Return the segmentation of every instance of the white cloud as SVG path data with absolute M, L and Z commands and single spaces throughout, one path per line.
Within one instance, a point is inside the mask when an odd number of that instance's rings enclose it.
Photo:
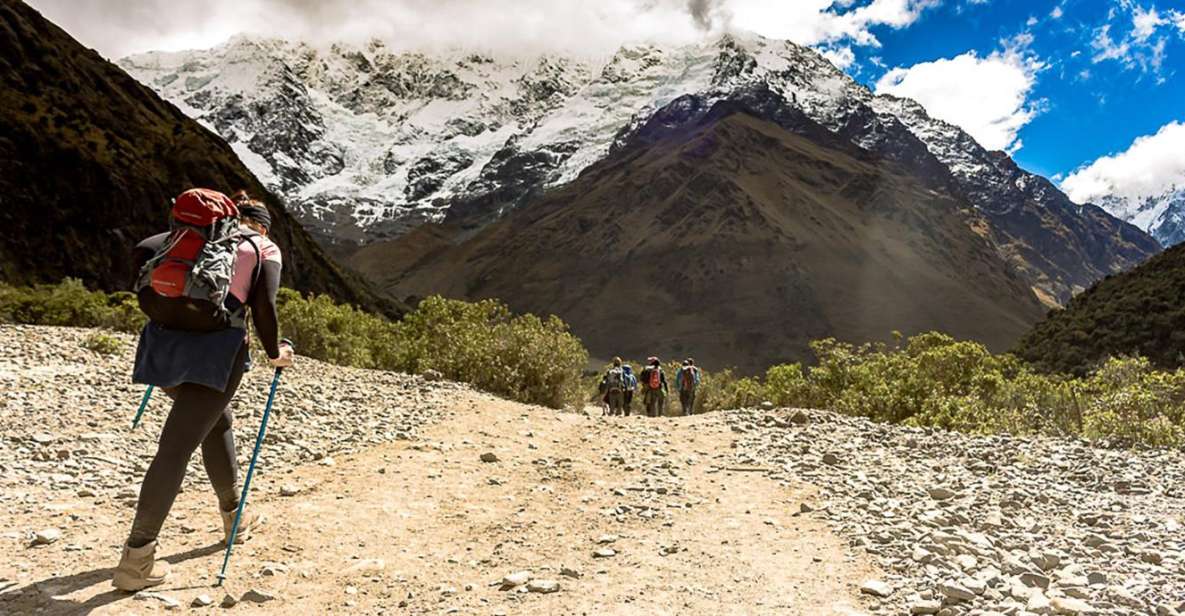
M 1185 36 L 1185 12 L 1175 11 L 1170 11 L 1169 17 L 1182 36 Z
M 1010 42 L 1004 50 L 982 57 L 973 50 L 952 58 L 916 64 L 907 68 L 893 68 L 876 83 L 876 92 L 912 98 L 922 104 L 930 115 L 961 127 L 988 149 L 1014 152 L 1022 146 L 1018 136 L 1019 130 L 1041 112 L 1044 102 L 1028 100 L 1038 73 L 1047 66 L 1026 50 L 1030 38 L 1023 36 Z
M 1155 7 L 1148 9 L 1138 6 L 1133 8 L 1133 15 L 1132 20 L 1133 26 L 1132 37 L 1139 42 L 1144 42 L 1155 33 L 1158 28 L 1169 23 L 1167 19 L 1159 15 Z
M 1040 21 L 1034 16 L 1030 16 L 1026 21 L 1026 26 L 1031 28 L 1033 26 L 1037 25 Z
M 1172 122 L 1161 127 L 1155 134 L 1142 136 L 1134 140 L 1130 147 L 1123 152 L 1102 157 L 1072 173 L 1061 182 L 1061 187 L 1077 203 L 1087 203 L 1108 195 L 1115 195 L 1132 201 L 1162 194 L 1171 187 L 1185 185 L 1185 122 Z
M 1054 7 L 1051 11 L 1049 15 L 1051 19 L 1059 19 L 1064 16 L 1064 11 L 1063 6 L 1059 5 Z
M 1112 7 L 1107 16 L 1108 22 L 1094 30 L 1090 43 L 1093 53 L 1091 62 L 1117 61 L 1127 70 L 1137 70 L 1155 75 L 1158 83 L 1166 81 L 1160 73 L 1164 63 L 1167 38 L 1160 29 L 1177 27 L 1185 37 L 1185 16 L 1173 9 L 1162 15 L 1154 6 L 1147 8 L 1130 0 L 1122 0 L 1117 7 Z M 1130 26 L 1124 34 L 1126 23 L 1118 18 L 1123 15 L 1120 9 L 1130 12 Z
M 467 46 L 497 49 L 547 50 L 609 53 L 621 44 L 646 41 L 682 43 L 734 29 L 836 49 L 846 45 L 879 45 L 873 27 L 905 28 L 916 21 L 927 10 L 942 0 L 675 0 L 27 0 L 82 41 L 113 57 L 153 49 L 175 49 L 213 46 L 234 33 L 246 32 L 312 41 L 351 40 L 380 37 L 399 47 Z

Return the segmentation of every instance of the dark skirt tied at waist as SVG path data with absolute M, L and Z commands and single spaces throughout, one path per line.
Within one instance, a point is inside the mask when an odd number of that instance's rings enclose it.
M 245 330 L 238 328 L 230 328 L 213 332 L 192 332 L 169 329 L 150 322 L 142 330 L 137 348 L 133 377 L 133 383 L 152 385 L 159 387 L 172 387 L 185 383 L 199 384 L 219 391 L 225 391 L 235 360 L 242 346 L 246 344 Z

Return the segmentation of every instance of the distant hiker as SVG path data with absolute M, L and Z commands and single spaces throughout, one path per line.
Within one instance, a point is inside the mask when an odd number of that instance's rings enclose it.
M 624 399 L 627 380 L 622 361 L 620 357 L 613 358 L 613 364 L 607 372 L 603 380 L 605 384 L 606 398 L 609 415 L 624 415 Z
M 632 367 L 628 364 L 624 364 L 623 369 L 626 379 L 626 387 L 624 391 L 624 399 L 623 404 L 625 416 L 629 416 L 631 412 L 632 401 L 638 386 L 638 381 L 637 377 L 633 372 Z
M 694 414 L 696 398 L 696 393 L 701 381 L 701 374 L 693 359 L 689 358 L 684 361 L 676 376 L 676 386 L 679 393 L 683 416 Z
M 643 393 L 643 400 L 648 417 L 659 417 L 662 413 L 663 401 L 667 394 L 668 388 L 667 382 L 663 373 L 660 360 L 656 357 L 650 357 L 647 361 L 648 365 L 642 371 L 639 376 Z
M 137 246 L 133 258 L 140 272 L 135 287 L 141 306 L 151 319 L 141 332 L 133 376 L 134 382 L 162 387 L 174 402 L 161 432 L 157 451 L 144 476 L 134 520 L 112 583 L 121 590 L 134 591 L 162 583 L 170 572 L 167 564 L 155 559 L 158 535 L 181 485 L 191 453 L 201 445 L 203 463 L 218 500 L 224 533 L 223 542 L 228 541 L 238 501 L 237 474 L 230 402 L 249 363 L 247 324 L 248 312 L 260 342 L 275 368 L 293 365 L 293 349 L 279 342 L 276 302 L 282 264 L 280 250 L 267 236 L 272 221 L 265 205 L 240 192 L 234 199 L 209 189 L 191 189 L 174 199 L 170 231 L 146 239 Z M 246 541 L 262 520 L 247 510 L 243 512 L 235 542 Z

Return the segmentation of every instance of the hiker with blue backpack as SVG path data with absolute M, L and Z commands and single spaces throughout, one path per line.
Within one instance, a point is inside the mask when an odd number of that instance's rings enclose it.
M 633 372 L 632 367 L 628 364 L 624 364 L 622 367 L 626 379 L 624 392 L 623 407 L 625 416 L 630 416 L 633 397 L 638 387 L 638 381 L 637 377 Z
M 201 446 L 203 462 L 217 498 L 226 544 L 246 541 L 263 520 L 240 507 L 241 496 L 236 489 L 237 469 L 230 403 L 249 364 L 248 319 L 276 372 L 272 393 L 282 368 L 293 365 L 293 349 L 280 341 L 276 303 L 282 265 L 280 249 L 268 237 L 272 219 L 265 205 L 240 191 L 233 199 L 217 191 L 199 188 L 185 191 L 172 202 L 170 231 L 150 237 L 137 245 L 134 256 L 139 274 L 134 287 L 141 307 L 150 319 L 142 331 L 137 349 L 133 381 L 163 389 L 173 402 L 160 436 L 158 449 L 144 476 L 131 530 L 113 578 L 113 586 L 131 592 L 162 583 L 170 573 L 167 563 L 155 559 L 159 533 L 182 483 L 191 454 Z M 262 439 L 264 424 L 257 440 L 256 455 Z

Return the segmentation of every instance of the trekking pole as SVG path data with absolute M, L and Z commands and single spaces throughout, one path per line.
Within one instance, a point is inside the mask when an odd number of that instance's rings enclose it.
M 283 368 L 277 367 L 274 372 L 267 401 L 250 463 L 236 512 L 222 566 L 214 586 L 221 586 L 226 577 L 226 572 L 236 537 L 242 513 L 245 506 L 251 481 L 264 438 L 267 424 L 277 388 Z M 281 343 L 293 347 L 291 341 L 284 339 Z
M 137 412 L 133 420 L 132 425 L 133 430 L 137 428 L 142 416 L 145 411 L 155 387 L 152 385 L 148 385 L 142 399 Z

